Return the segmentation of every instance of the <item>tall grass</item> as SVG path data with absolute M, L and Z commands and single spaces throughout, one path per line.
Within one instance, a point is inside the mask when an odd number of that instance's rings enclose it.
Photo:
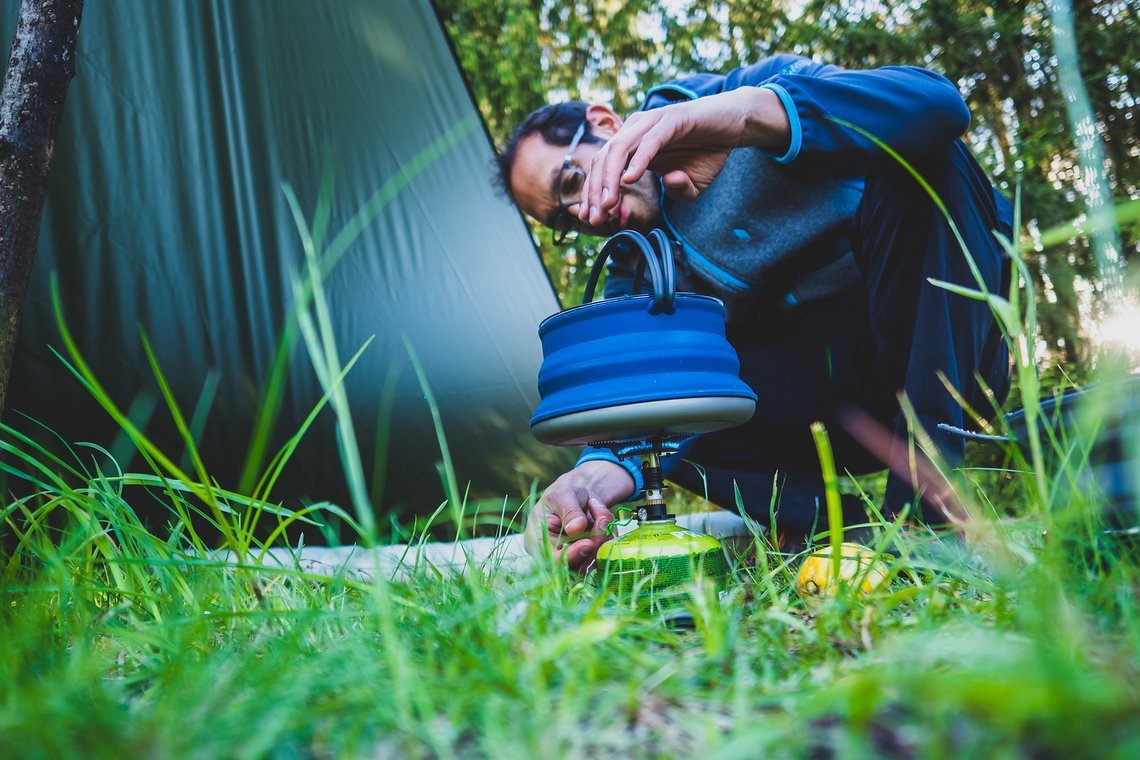
M 1140 751 L 1140 623 L 1137 554 L 1102 528 L 1103 499 L 1089 483 L 1096 427 L 1067 430 L 1030 424 L 1038 443 L 1007 449 L 1004 466 L 943 474 L 962 513 L 961 535 L 870 519 L 877 546 L 892 546 L 891 581 L 865 597 L 851 585 L 809 607 L 793 590 L 797 557 L 778 552 L 761 533 L 734 557 L 732 582 L 722 595 L 694 586 L 689 600 L 695 631 L 668 630 L 563 567 L 540 561 L 524 572 L 491 563 L 448 575 L 426 566 L 399 578 L 348 572 L 317 573 L 302 563 L 266 563 L 268 544 L 283 542 L 288 525 L 335 516 L 352 526 L 362 544 L 379 542 L 342 381 L 367 346 L 354 347 L 347 361 L 333 342 L 321 286 L 329 250 L 347 251 L 352 234 L 328 235 L 328 195 L 308 220 L 288 193 L 306 255 L 297 273 L 295 323 L 325 392 L 316 408 L 273 457 L 253 456 L 243 487 L 228 491 L 212 480 L 196 450 L 194 428 L 166 390 L 161 368 L 148 351 L 166 409 L 183 433 L 182 462 L 159 450 L 108 396 L 71 340 L 57 300 L 66 365 L 119 423 L 151 470 L 122 473 L 105 451 L 76 446 L 63 458 L 5 426 L 3 468 L 32 485 L 32 493 L 6 503 L 0 517 L 12 540 L 0 557 L 0 757 L 42 757 L 664 757 L 969 757 L 1136 756 Z M 349 512 L 328 503 L 293 509 L 266 499 L 316 413 L 328 405 L 338 415 L 340 452 L 353 497 Z M 1035 410 L 1037 369 L 1025 347 L 1033 334 L 1033 296 L 1022 276 L 1007 294 L 962 291 L 994 306 L 1011 344 L 1025 401 Z M 471 510 L 452 474 L 437 519 L 452 520 L 459 535 Z M 164 504 L 169 517 L 162 531 L 143 524 L 133 505 L 143 498 Z M 446 439 L 438 416 L 434 423 L 446 462 Z M 429 398 L 431 383 L 408 353 Z

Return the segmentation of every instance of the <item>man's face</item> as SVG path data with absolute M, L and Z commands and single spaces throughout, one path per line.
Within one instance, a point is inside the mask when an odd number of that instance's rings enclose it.
M 557 186 L 568 146 L 550 145 L 540 135 L 534 134 L 519 142 L 511 176 L 511 189 L 523 212 L 551 228 L 559 209 Z M 602 224 L 593 226 L 583 223 L 580 230 L 584 234 L 609 237 L 623 229 L 631 229 L 646 233 L 660 224 L 660 207 L 656 174 L 647 171 L 639 181 L 631 185 L 621 185 L 621 201 L 612 209 Z M 591 160 L 602 144 L 581 142 L 576 146 L 569 165 L 587 172 Z M 591 132 L 604 140 L 612 136 L 614 130 L 591 124 Z M 576 215 L 579 209 L 577 199 L 563 196 L 563 208 Z

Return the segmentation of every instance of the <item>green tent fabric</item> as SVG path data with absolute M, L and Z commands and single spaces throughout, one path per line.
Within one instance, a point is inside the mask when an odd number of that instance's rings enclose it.
M 404 337 L 419 357 L 436 401 L 462 486 L 470 484 L 472 496 L 516 496 L 565 465 L 565 453 L 536 444 L 527 428 L 541 355 L 536 325 L 559 305 L 527 229 L 514 206 L 490 191 L 492 149 L 435 13 L 428 0 L 304 0 L 181 2 L 118 0 L 87 3 L 80 33 L 78 72 L 68 97 L 4 421 L 22 430 L 42 431 L 35 419 L 67 441 L 89 441 L 113 448 L 120 466 L 140 467 L 115 427 L 51 351 L 62 347 L 50 302 L 50 276 L 57 274 L 66 320 L 81 350 L 112 397 L 178 458 L 183 452 L 148 366 L 138 330 L 144 329 L 185 415 L 197 419 L 207 469 L 225 488 L 238 486 L 263 389 L 293 297 L 294 274 L 304 265 L 301 243 L 282 186 L 292 186 L 308 216 L 317 204 L 323 167 L 334 169 L 331 227 L 335 233 L 370 197 L 382 210 L 330 271 L 325 284 L 342 362 L 376 336 L 345 381 L 366 474 L 378 510 L 431 511 L 444 499 L 437 466 L 441 455 L 427 402 L 409 361 Z M 325 408 L 286 472 L 277 497 L 347 500 L 332 412 Z M 292 352 L 269 454 L 293 434 L 322 394 L 302 342 Z M 11 39 L 18 2 L 5 1 L 4 39 Z

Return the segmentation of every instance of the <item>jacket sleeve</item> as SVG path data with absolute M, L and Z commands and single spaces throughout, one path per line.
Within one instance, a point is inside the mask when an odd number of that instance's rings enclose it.
M 832 168 L 856 170 L 888 157 L 874 142 L 836 120 L 845 121 L 858 126 L 910 160 L 951 143 L 965 132 L 970 122 L 969 110 L 954 85 L 943 76 L 925 69 L 908 66 L 892 66 L 866 70 L 848 70 L 793 55 L 777 55 L 750 66 L 735 69 L 724 75 L 698 74 L 649 90 L 643 108 L 655 108 L 680 99 L 690 99 L 748 86 L 761 87 L 777 93 L 787 112 L 791 129 L 789 148 L 777 160 L 783 164 L 801 160 L 824 163 Z
M 641 471 L 642 460 L 640 456 L 619 459 L 611 449 L 598 447 L 586 446 L 577 461 L 576 466 L 588 461 L 602 460 L 612 462 L 621 466 L 627 470 L 633 479 L 634 483 L 634 488 L 630 495 L 625 498 L 622 502 L 631 502 L 638 499 L 644 487 L 644 481 Z M 663 477 L 668 478 L 679 462 L 688 456 L 700 436 L 691 436 L 683 441 L 675 453 L 660 460 Z

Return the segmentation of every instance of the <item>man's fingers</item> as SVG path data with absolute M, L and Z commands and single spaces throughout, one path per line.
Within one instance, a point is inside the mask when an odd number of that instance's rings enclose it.
M 690 200 L 697 197 L 700 191 L 687 173 L 681 170 L 675 170 L 662 175 L 661 179 L 665 186 L 667 192 L 674 197 L 685 200 Z
M 591 208 L 592 186 L 600 172 L 595 172 L 594 168 L 598 160 L 598 156 L 607 150 L 609 144 L 604 144 L 595 154 L 587 171 L 579 197 L 578 214 L 580 221 L 590 224 Z
M 652 131 L 661 118 L 659 113 L 640 112 L 631 116 L 617 133 L 593 156 L 584 187 L 579 215 L 582 221 L 595 225 L 604 221 L 608 212 L 620 202 L 620 186 L 631 158 L 638 150 L 646 135 Z M 651 152 L 655 153 L 658 148 L 654 147 Z
M 609 211 L 617 205 L 620 200 L 620 182 L 631 155 L 639 143 L 640 135 L 635 131 L 626 133 L 623 129 L 606 147 L 597 182 L 593 187 L 597 194 L 591 201 L 591 207 L 596 210 L 591 212 L 591 223 L 596 224 L 603 222 Z
M 567 506 L 561 510 L 555 510 L 555 514 L 559 521 L 560 527 L 560 532 L 566 536 L 573 537 L 583 534 L 589 529 L 589 521 L 586 515 L 579 506 Z
M 614 518 L 613 514 L 600 500 L 591 497 L 587 504 L 587 510 L 593 518 L 593 526 L 589 535 L 576 541 L 567 548 L 567 560 L 570 567 L 578 572 L 584 572 L 595 559 L 599 548 L 611 538 L 607 533 L 607 528 Z
M 565 550 L 565 557 L 570 568 L 575 571 L 581 573 L 586 571 L 595 559 L 599 548 L 609 539 L 605 535 L 580 539 L 569 545 Z
M 593 522 L 593 527 L 591 531 L 591 535 L 605 537 L 607 528 L 614 518 L 614 514 L 597 498 L 591 497 L 587 504 L 587 508 L 591 515 Z
M 588 492 L 579 487 L 564 487 L 548 489 L 543 498 L 547 513 L 547 525 L 552 542 L 564 535 L 571 538 L 584 534 L 590 529 L 591 519 L 582 508 L 588 499 Z
M 671 122 L 660 120 L 638 140 L 623 172 L 619 178 L 622 183 L 631 184 L 639 180 L 662 149 L 675 135 L 675 130 Z
M 580 207 L 580 218 L 585 222 L 592 225 L 599 224 L 605 217 L 605 209 L 612 206 L 618 199 L 618 193 L 616 189 L 608 189 L 606 183 L 606 168 L 615 152 L 614 141 L 613 138 L 594 154 L 582 192 L 583 201 Z M 603 198 L 607 204 L 603 206 Z
M 568 546 L 565 550 L 565 555 L 568 566 L 573 570 L 577 572 L 582 572 L 596 555 L 596 548 L 593 548 L 591 539 L 581 539 Z

